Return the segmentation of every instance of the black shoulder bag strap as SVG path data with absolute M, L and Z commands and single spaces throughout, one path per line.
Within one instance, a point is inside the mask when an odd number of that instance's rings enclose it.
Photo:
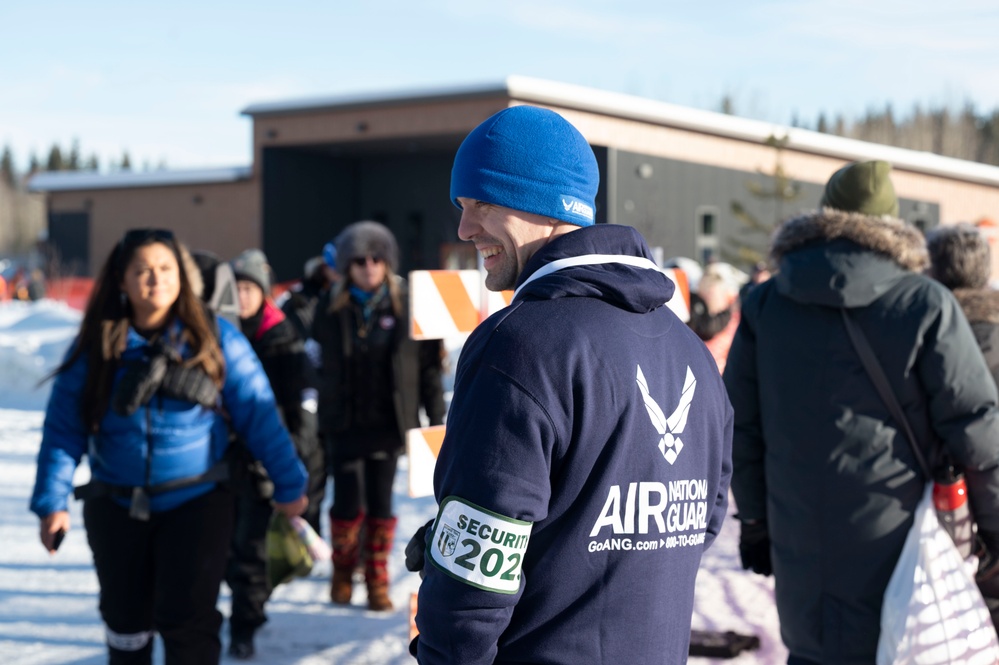
M 919 465 L 928 481 L 933 479 L 929 466 L 901 406 L 898 401 L 879 362 L 866 337 L 858 325 L 852 319 L 845 308 L 840 308 L 845 328 L 853 346 L 866 370 L 873 384 L 898 426 L 902 428 L 910 444 Z

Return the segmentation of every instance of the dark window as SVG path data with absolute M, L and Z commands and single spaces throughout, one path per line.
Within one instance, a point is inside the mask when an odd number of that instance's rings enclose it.
M 715 223 L 716 222 L 714 213 L 708 212 L 704 212 L 701 216 L 701 234 L 705 236 L 714 236 L 716 232 Z

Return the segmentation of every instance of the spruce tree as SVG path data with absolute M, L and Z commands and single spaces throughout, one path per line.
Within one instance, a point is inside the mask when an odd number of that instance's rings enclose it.
M 745 186 L 750 195 L 756 200 L 773 202 L 774 214 L 772 220 L 762 219 L 749 210 L 741 201 L 733 200 L 730 204 L 730 210 L 734 217 L 745 227 L 728 241 L 730 247 L 722 252 L 728 261 L 742 268 L 747 268 L 765 259 L 767 245 L 775 229 L 783 220 L 786 213 L 785 205 L 799 198 L 801 191 L 800 185 L 785 171 L 783 164 L 783 151 L 786 147 L 788 140 L 786 136 L 781 138 L 771 135 L 766 139 L 765 144 L 774 149 L 774 167 L 770 173 L 758 169 L 759 174 L 768 180 L 763 184 L 757 181 L 747 181 Z
M 9 145 L 5 145 L 0 159 L 0 176 L 9 186 L 14 186 L 16 182 L 16 173 L 14 165 L 12 152 Z
M 79 145 L 79 140 L 74 138 L 71 147 L 69 154 L 66 161 L 66 169 L 72 171 L 79 171 L 82 167 Z
M 65 162 L 61 150 L 57 144 L 53 144 L 52 149 L 51 147 L 46 165 L 46 171 L 60 171 L 65 169 Z

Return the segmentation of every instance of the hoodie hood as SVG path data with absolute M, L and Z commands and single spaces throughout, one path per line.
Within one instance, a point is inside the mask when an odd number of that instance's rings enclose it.
M 675 285 L 655 264 L 651 251 L 644 239 L 635 228 L 620 225 L 600 224 L 576 230 L 556 238 L 543 247 L 531 257 L 518 279 L 515 299 L 552 299 L 568 297 L 584 297 L 597 298 L 624 310 L 639 313 L 648 312 L 662 306 L 674 296 Z
M 779 270 L 775 278 L 779 292 L 800 303 L 840 307 L 863 307 L 870 304 L 908 275 L 921 272 L 930 264 L 923 235 L 914 226 L 898 218 L 872 216 L 824 208 L 788 220 L 776 231 L 770 253 Z

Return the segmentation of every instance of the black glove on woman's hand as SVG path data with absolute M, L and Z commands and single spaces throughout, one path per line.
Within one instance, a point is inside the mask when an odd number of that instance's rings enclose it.
M 743 570 L 750 569 L 755 573 L 767 576 L 773 573 L 771 561 L 770 542 L 766 521 L 755 521 L 753 522 L 740 522 L 741 527 L 739 548 Z
M 406 568 L 411 572 L 419 572 L 422 579 L 425 560 L 426 538 L 426 532 L 433 524 L 434 520 L 429 520 L 425 525 L 421 526 L 410 540 L 405 549 L 406 556 L 405 563 Z

